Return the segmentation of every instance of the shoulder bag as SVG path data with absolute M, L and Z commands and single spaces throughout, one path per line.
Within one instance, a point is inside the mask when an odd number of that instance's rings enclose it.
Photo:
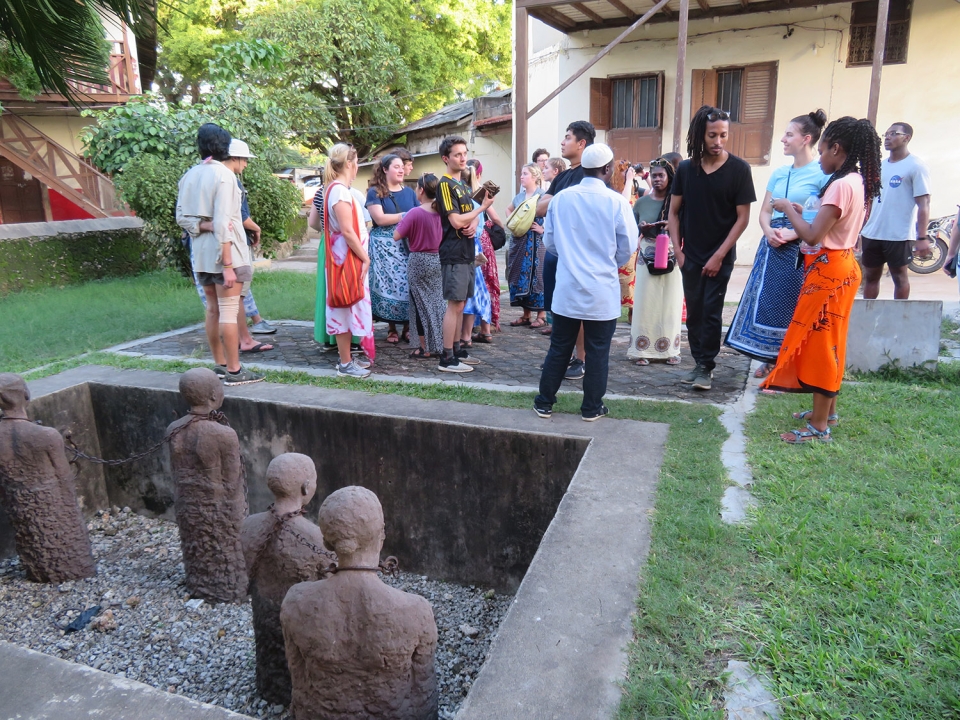
M 648 270 L 649 274 L 653 276 L 666 274 L 673 271 L 675 264 L 675 257 L 672 250 L 669 255 L 666 268 L 655 268 L 655 248 L 648 247 L 639 253 Z M 662 206 L 659 219 L 664 220 L 666 216 L 668 207 L 670 200 L 669 194 Z
M 344 263 L 337 264 L 333 251 L 334 238 L 342 234 L 331 232 L 331 222 L 324 222 L 325 245 L 325 265 L 327 292 L 327 305 L 332 308 L 340 308 L 349 307 L 365 297 L 365 291 L 362 274 L 362 261 L 348 245 Z M 337 184 L 343 185 L 343 183 L 335 182 L 327 186 L 324 200 L 326 208 L 326 218 L 332 217 L 333 208 L 328 205 L 332 188 Z M 360 238 L 360 228 L 357 210 L 352 201 L 354 231 Z
M 540 199 L 539 193 L 522 201 L 511 214 L 506 222 L 506 229 L 509 230 L 514 237 L 524 237 L 529 231 L 536 217 L 536 212 L 537 204 Z

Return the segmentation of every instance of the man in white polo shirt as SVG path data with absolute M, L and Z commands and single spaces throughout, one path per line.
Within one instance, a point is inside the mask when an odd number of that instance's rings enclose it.
M 585 178 L 577 185 L 569 187 L 551 200 L 544 225 L 543 243 L 547 251 L 558 256 L 557 281 L 552 303 L 554 322 L 550 348 L 543 366 L 538 394 L 533 405 L 539 417 L 549 418 L 581 327 L 583 328 L 586 358 L 581 415 L 584 421 L 595 421 L 609 412 L 602 402 L 607 383 L 610 345 L 620 314 L 620 291 L 618 270 L 637 248 L 638 229 L 627 200 L 606 186 L 613 169 L 613 152 L 606 144 L 593 144 L 584 149 L 581 160 Z
M 882 188 L 881 195 L 874 199 L 869 218 L 861 231 L 862 261 L 864 272 L 863 298 L 874 299 L 878 297 L 884 263 L 889 269 L 894 285 L 894 299 L 908 299 L 910 292 L 908 265 L 912 256 L 912 246 L 916 240 L 918 256 L 930 256 L 930 247 L 927 233 L 930 203 L 930 183 L 928 170 L 923 161 L 909 152 L 908 147 L 914 130 L 908 123 L 898 122 L 891 125 L 884 135 L 884 146 L 891 154 L 883 161 L 881 172 Z

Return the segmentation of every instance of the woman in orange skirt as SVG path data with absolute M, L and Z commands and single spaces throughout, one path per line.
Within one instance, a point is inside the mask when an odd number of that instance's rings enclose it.
M 861 276 L 853 250 L 863 223 L 867 204 L 880 193 L 881 143 L 870 121 L 847 116 L 829 123 L 819 144 L 821 168 L 832 177 L 821 192 L 821 206 L 812 224 L 803 220 L 800 206 L 783 199 L 773 200 L 773 209 L 786 214 L 801 241 L 806 260 L 804 282 L 796 309 L 785 336 L 775 367 L 760 386 L 774 390 L 813 394 L 813 409 L 792 414 L 795 419 L 807 421 L 806 428 L 781 434 L 781 439 L 792 444 L 831 440 L 830 427 L 838 423 L 836 404 L 844 372 L 848 323 Z

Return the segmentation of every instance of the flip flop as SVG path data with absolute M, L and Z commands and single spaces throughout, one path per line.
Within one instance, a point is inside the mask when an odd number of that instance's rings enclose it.
M 509 323 L 510 326 L 514 327 L 527 326 L 531 325 L 531 321 L 529 317 L 525 318 L 521 318 L 516 320 Z
M 258 343 L 251 348 L 246 350 L 242 349 L 239 351 L 242 353 L 259 353 L 271 351 L 275 349 L 273 345 L 271 345 L 264 343 Z
M 396 331 L 392 331 L 387 333 L 386 340 L 387 343 L 395 344 L 399 344 L 399 336 Z
M 666 361 L 667 365 L 675 366 L 681 364 L 681 360 L 680 356 L 670 356 Z
M 650 363 L 649 359 L 643 358 L 636 360 L 635 365 L 640 366 L 648 366 L 651 364 Z

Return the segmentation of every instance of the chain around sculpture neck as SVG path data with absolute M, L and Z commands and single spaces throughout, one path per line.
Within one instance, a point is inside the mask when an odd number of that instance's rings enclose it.
M 375 567 L 359 566 L 355 566 L 341 567 L 335 563 L 331 566 L 329 571 L 333 574 L 345 571 L 357 571 L 380 572 L 391 577 L 395 577 L 399 576 L 399 570 L 398 561 L 395 556 L 388 556 Z

